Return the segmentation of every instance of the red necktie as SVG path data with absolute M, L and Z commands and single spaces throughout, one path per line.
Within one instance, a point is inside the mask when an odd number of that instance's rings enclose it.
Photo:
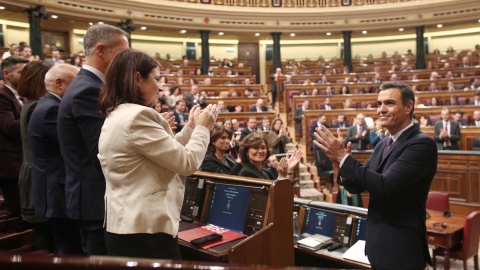
M 448 126 L 447 122 L 444 122 L 444 129 L 447 134 L 448 134 L 448 133 L 447 124 Z M 450 146 L 450 143 L 448 139 L 449 138 L 445 139 L 445 146 L 448 147 Z
M 389 151 L 391 147 L 392 143 L 393 142 L 392 137 L 390 137 L 387 142 L 387 144 L 385 148 L 384 149 L 384 150 L 382 157 L 382 161 L 385 158 Z

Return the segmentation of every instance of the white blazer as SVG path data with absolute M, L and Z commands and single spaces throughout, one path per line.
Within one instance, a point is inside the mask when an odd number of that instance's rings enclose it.
M 185 176 L 190 175 L 197 171 L 205 156 L 210 137 L 209 130 L 204 126 L 197 126 L 193 131 L 188 125 L 179 133 L 174 135 L 166 119 L 160 116 L 154 109 L 134 104 L 121 104 L 112 112 L 108 115 L 104 123 L 99 140 L 99 158 L 106 181 L 105 206 L 105 219 L 104 226 L 108 232 L 119 234 L 148 233 L 152 234 L 161 232 L 176 236 L 178 232 L 180 213 L 183 201 Z

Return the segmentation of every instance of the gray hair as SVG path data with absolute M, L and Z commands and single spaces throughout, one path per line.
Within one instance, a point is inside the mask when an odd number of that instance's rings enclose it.
M 67 64 L 59 64 L 52 66 L 49 71 L 45 74 L 45 80 L 44 78 L 45 85 L 47 90 L 50 91 L 54 88 L 56 78 L 59 78 L 68 83 L 76 76 L 75 69 L 78 71 L 78 68 L 74 66 Z
M 90 27 L 84 37 L 84 48 L 86 57 L 90 57 L 94 53 L 95 49 L 99 43 L 103 44 L 107 47 L 111 47 L 115 46 L 116 42 L 116 35 L 122 35 L 128 38 L 129 34 L 120 29 L 113 26 L 104 24 L 103 25 L 97 24 L 99 25 L 94 25 Z

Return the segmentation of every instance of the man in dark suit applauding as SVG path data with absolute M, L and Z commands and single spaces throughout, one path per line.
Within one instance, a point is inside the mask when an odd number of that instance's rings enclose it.
M 364 118 L 366 117 L 362 114 L 358 114 L 355 118 L 355 125 L 351 126 L 348 130 L 346 140 L 347 138 L 347 142 L 352 142 L 352 150 L 366 150 L 368 145 L 370 136 L 368 127 L 366 126 Z
M 429 188 L 436 172 L 438 155 L 435 143 L 431 137 L 421 132 L 418 125 L 411 122 L 414 109 L 414 93 L 411 88 L 401 81 L 385 83 L 381 85 L 377 101 L 378 106 L 377 111 L 380 123 L 383 127 L 387 128 L 391 136 L 380 141 L 368 161 L 363 165 L 351 156 L 350 143 L 345 150 L 342 134 L 338 132 L 338 139 L 324 127 L 316 134 L 315 144 L 322 149 L 335 166 L 339 168 L 337 181 L 353 194 L 358 194 L 364 191 L 368 191 L 370 195 L 366 243 L 365 251 L 373 269 L 424 269 L 427 263 L 431 265 L 431 260 L 426 239 L 425 210 Z
M 62 98 L 69 84 L 79 71 L 77 67 L 67 64 L 59 64 L 52 67 L 45 75 L 45 85 L 47 92 L 39 101 L 31 117 L 28 128 L 28 132 L 32 153 L 32 188 L 35 206 L 35 216 L 40 217 L 49 218 L 52 226 L 56 244 L 55 253 L 63 255 L 83 254 L 80 238 L 80 232 L 77 222 L 67 217 L 66 209 L 65 190 L 65 168 L 63 159 L 60 151 L 57 132 L 57 122 L 59 106 Z
M 441 111 L 441 116 L 442 120 L 437 121 L 434 125 L 434 138 L 437 144 L 438 150 L 459 150 L 458 142 L 461 137 L 461 133 L 459 123 L 451 119 L 450 109 L 447 107 L 443 107 Z
M 332 105 L 331 104 L 330 98 L 326 97 L 328 98 L 325 98 L 323 106 L 322 104 L 319 109 L 322 110 L 332 110 L 336 108 Z
M 107 25 L 95 25 L 90 27 L 84 37 L 84 47 L 87 61 L 68 87 L 60 105 L 58 116 L 58 134 L 61 152 L 65 163 L 66 175 L 65 185 L 66 191 L 67 213 L 68 217 L 79 222 L 81 232 L 83 249 L 86 255 L 100 255 L 107 254 L 104 238 L 103 222 L 104 218 L 104 199 L 106 184 L 97 155 L 98 151 L 98 139 L 106 116 L 99 114 L 98 101 L 98 96 L 103 85 L 104 73 L 107 67 L 117 52 L 128 48 L 129 44 L 127 38 L 128 34 L 120 29 Z
M 185 114 L 186 106 L 185 102 L 182 100 L 178 100 L 176 103 L 176 107 L 174 111 L 175 122 L 177 123 L 175 132 L 180 132 L 188 121 L 188 116 Z

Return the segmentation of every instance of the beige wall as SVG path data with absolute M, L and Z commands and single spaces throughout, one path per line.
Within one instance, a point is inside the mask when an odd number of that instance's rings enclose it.
M 154 56 L 156 52 L 159 52 L 162 58 L 165 58 L 166 54 L 169 53 L 173 59 L 181 59 L 182 56 L 185 55 L 184 42 L 180 41 L 176 42 L 171 41 L 173 42 L 154 40 L 144 40 L 132 39 L 132 48 L 141 51 L 145 52 L 150 55 Z
M 213 56 L 217 59 L 223 60 L 225 58 L 231 60 L 238 57 L 238 48 L 237 44 L 217 44 L 209 42 L 209 46 L 210 48 L 209 53 L 211 58 Z M 199 43 L 197 49 L 197 58 L 201 58 L 201 43 Z
M 338 57 L 339 52 L 339 48 L 338 43 L 334 43 L 320 44 L 321 43 L 313 44 L 300 44 L 303 42 L 299 40 L 299 44 L 285 44 L 281 43 L 281 52 L 280 52 L 282 60 L 283 61 L 290 59 L 295 59 L 300 60 L 309 58 L 311 60 L 316 60 L 319 56 L 323 56 L 325 58 L 330 58 L 336 56 Z
M 462 50 L 474 50 L 476 44 L 480 44 L 480 29 L 478 32 L 470 33 L 466 33 L 458 35 L 442 36 L 431 36 L 430 38 L 429 51 L 432 52 L 436 49 L 439 49 L 442 53 L 446 51 L 448 46 L 452 46 L 458 53 Z
M 24 41 L 28 43 L 30 42 L 29 37 L 29 28 L 20 27 L 16 26 L 8 25 L 6 27 L 6 31 L 4 34 L 4 40 L 5 46 L 9 46 L 12 42 L 17 44 L 22 41 Z
M 386 52 L 388 57 L 392 56 L 396 50 L 401 54 L 406 54 L 408 49 L 411 49 L 414 54 L 416 50 L 416 39 L 408 39 L 404 40 L 393 40 L 371 41 L 358 41 L 354 42 L 352 39 L 352 57 L 354 57 L 358 54 L 362 57 L 367 57 L 370 53 L 375 58 L 381 57 L 381 53 L 384 51 Z

